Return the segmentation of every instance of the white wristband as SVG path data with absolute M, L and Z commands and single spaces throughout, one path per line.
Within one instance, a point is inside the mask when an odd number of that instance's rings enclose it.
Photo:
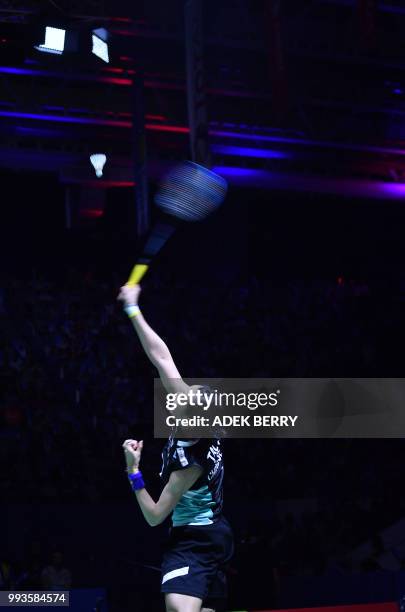
M 140 313 L 140 309 L 138 305 L 130 305 L 124 307 L 124 310 L 128 317 L 131 319 L 139 315 Z

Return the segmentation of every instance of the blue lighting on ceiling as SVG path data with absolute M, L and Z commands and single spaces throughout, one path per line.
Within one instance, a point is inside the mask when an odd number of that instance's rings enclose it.
M 62 115 L 53 115 L 30 113 L 26 113 L 11 111 L 0 111 L 0 117 L 12 117 L 22 119 L 26 119 L 41 120 L 62 123 L 96 125 L 102 125 L 120 127 L 130 127 L 131 124 L 127 121 L 97 119 L 89 118 L 73 117 Z
M 234 156 L 257 158 L 276 159 L 286 159 L 292 157 L 287 153 L 275 150 L 253 148 L 251 147 L 243 147 L 215 144 L 211 146 L 211 150 L 215 153 Z
M 267 184 L 269 183 L 274 175 L 270 172 L 266 170 L 229 166 L 216 166 L 211 170 L 233 183 L 241 185 L 245 184 L 248 185 L 253 184 L 257 186 Z
M 30 69 L 19 68 L 11 67 L 0 67 L 0 72 L 4 74 L 9 74 L 26 75 L 30 74 L 34 75 L 38 73 L 37 72 Z
M 7 66 L 0 66 L 0 73 L 5 74 L 41 76 L 49 78 L 54 77 L 61 77 L 65 74 L 60 71 L 46 71 L 39 69 L 19 68 Z M 84 75 L 76 72 L 73 77 L 70 73 L 65 75 L 67 78 L 84 81 L 90 81 L 104 83 L 108 83 L 128 86 L 132 84 L 132 80 L 127 78 L 121 78 L 98 75 Z
M 241 176 L 252 177 L 262 175 L 268 176 L 270 172 L 251 168 L 236 167 L 228 166 L 216 166 L 211 170 L 221 175 L 232 176 Z
M 209 134 L 213 136 L 230 138 L 234 138 L 242 140 L 258 141 L 267 142 L 275 142 L 291 144 L 308 144 L 308 141 L 305 141 L 301 138 L 296 138 L 275 136 L 271 136 L 253 133 L 247 134 L 236 132 L 227 131 L 215 129 L 210 129 Z M 309 140 L 309 144 L 319 144 L 314 141 L 313 143 Z
M 50 115 L 31 113 L 27 113 L 7 111 L 0 111 L 0 116 L 5 117 L 13 117 L 27 119 L 43 120 L 56 122 L 69 123 L 80 123 L 87 124 L 92 123 L 92 120 L 88 118 L 71 117 L 63 116 Z M 98 119 L 96 123 L 99 123 Z
M 33 128 L 22 126 L 18 126 L 15 128 L 15 132 L 23 136 L 40 137 L 47 137 L 51 138 L 58 137 L 62 137 L 65 133 L 61 130 L 57 130 L 42 128 Z

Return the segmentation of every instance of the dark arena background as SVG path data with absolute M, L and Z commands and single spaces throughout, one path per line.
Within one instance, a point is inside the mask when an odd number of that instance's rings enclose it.
M 153 379 L 155 374 L 116 298 L 138 256 L 148 230 L 158 216 L 153 198 L 160 176 L 177 161 L 194 158 L 227 179 L 230 188 L 224 206 L 202 223 L 184 224 L 156 257 L 142 284 L 141 306 L 152 326 L 166 340 L 184 377 L 403 377 L 405 364 L 405 0 L 222 0 L 66 1 L 4 0 L 0 6 L 0 589 L 22 591 L 52 588 L 49 569 L 61 570 L 71 591 L 71 611 L 149 612 L 162 610 L 159 567 L 167 525 L 147 527 L 126 479 L 122 443 L 129 436 L 146 441 L 141 466 L 151 492 L 158 496 L 161 440 L 153 438 Z M 228 571 L 228 611 L 343 607 L 348 612 L 399 612 L 405 593 L 405 441 L 398 439 L 293 439 L 226 440 L 225 513 L 234 529 L 236 546 Z M 46 38 L 46 26 L 65 31 L 64 47 L 57 52 Z M 92 153 L 106 154 L 102 177 L 97 177 L 89 158 Z M 109 57 L 95 55 L 89 41 L 96 30 Z

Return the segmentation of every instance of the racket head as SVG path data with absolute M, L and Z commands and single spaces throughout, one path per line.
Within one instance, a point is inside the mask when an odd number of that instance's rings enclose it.
M 204 219 L 221 205 L 227 193 L 227 183 L 224 178 L 205 167 L 190 161 L 185 161 L 172 169 L 163 179 L 155 196 L 155 203 L 164 212 L 181 220 L 195 222 Z

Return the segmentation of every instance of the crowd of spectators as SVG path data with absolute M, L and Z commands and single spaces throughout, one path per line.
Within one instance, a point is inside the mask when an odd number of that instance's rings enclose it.
M 122 442 L 129 434 L 148 438 L 149 468 L 158 471 L 162 441 L 152 439 L 153 369 L 145 357 L 116 299 L 119 284 L 114 280 L 104 282 L 76 272 L 60 282 L 36 278 L 5 281 L 0 293 L 0 464 L 9 466 L 1 478 L 1 498 L 14 502 L 78 501 L 88 503 L 127 499 L 127 490 L 122 478 Z M 351 377 L 400 375 L 401 342 L 405 323 L 401 298 L 387 300 L 365 282 L 332 281 L 273 283 L 256 278 L 226 286 L 186 285 L 151 276 L 140 299 L 146 317 L 167 342 L 184 377 L 346 376 Z M 239 538 L 246 544 L 265 546 L 278 568 L 286 572 L 326 571 L 333 559 L 344 557 L 345 552 L 400 516 L 405 507 L 399 493 L 405 452 L 403 441 L 319 440 L 276 440 L 259 442 L 228 440 L 226 491 L 229 507 L 239 494 L 241 477 L 245 496 L 260 509 L 261 519 Z M 316 499 L 317 508 L 299 513 L 281 514 L 272 509 L 277 499 Z
M 72 585 L 72 575 L 70 570 L 66 565 L 63 554 L 59 549 L 53 550 L 47 559 L 45 551 L 38 540 L 33 540 L 29 548 L 27 548 L 26 555 L 23 563 L 17 564 L 14 559 L 3 553 L 0 557 L 0 590 L 23 589 L 68 590 Z

